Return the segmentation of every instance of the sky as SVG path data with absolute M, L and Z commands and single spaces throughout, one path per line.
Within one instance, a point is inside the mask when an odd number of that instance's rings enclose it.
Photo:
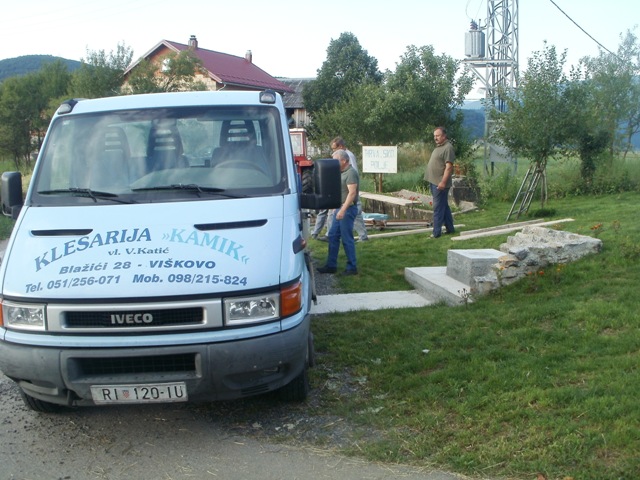
M 460 60 L 465 58 L 465 35 L 472 19 L 484 26 L 487 15 L 487 0 L 398 0 L 382 2 L 378 0 L 325 0 L 321 1 L 245 0 L 241 2 L 190 0 L 183 1 L 155 0 L 9 0 L 0 11 L 0 60 L 31 54 L 51 55 L 76 60 L 87 57 L 87 51 L 115 52 L 119 43 L 132 49 L 134 60 L 142 56 L 164 39 L 187 44 L 190 36 L 195 35 L 201 48 L 242 56 L 250 49 L 255 64 L 273 76 L 294 78 L 314 77 L 326 58 L 327 46 L 345 32 L 352 32 L 369 55 L 377 59 L 380 70 L 394 70 L 408 46 L 433 46 L 436 54 L 445 54 Z M 534 52 L 543 50 L 545 41 L 561 52 L 567 49 L 567 66 L 577 64 L 581 57 L 599 55 L 599 44 L 615 53 L 620 43 L 620 35 L 630 30 L 640 36 L 640 1 L 632 0 L 519 0 L 519 71 L 525 71 L 527 60 Z M 484 95 L 477 89 L 477 99 Z

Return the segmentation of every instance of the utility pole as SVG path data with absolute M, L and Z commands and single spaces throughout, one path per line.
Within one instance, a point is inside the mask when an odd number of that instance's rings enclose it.
M 494 128 L 493 122 L 489 118 L 489 112 L 492 108 L 504 113 L 506 106 L 504 100 L 500 96 L 500 90 L 511 90 L 517 88 L 518 80 L 519 50 L 519 21 L 518 0 L 487 0 L 487 16 L 484 27 L 472 21 L 470 29 L 465 38 L 465 62 L 482 83 L 485 91 L 485 127 L 484 160 L 485 171 L 492 173 L 496 162 L 512 162 L 515 171 L 517 167 L 517 159 L 513 158 L 503 147 L 491 143 L 490 139 Z

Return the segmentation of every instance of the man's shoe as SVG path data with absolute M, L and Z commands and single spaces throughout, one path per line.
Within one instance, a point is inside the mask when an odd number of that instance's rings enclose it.
M 329 241 L 327 236 L 325 235 L 326 236 L 318 237 L 317 239 L 318 241 L 327 242 Z
M 313 234 L 310 236 L 314 239 L 318 239 L 318 234 Z
M 337 268 L 333 267 L 322 266 L 317 268 L 317 272 L 321 273 L 322 274 L 330 274 L 335 273 L 337 272 Z
M 341 274 L 344 276 L 351 276 L 359 274 L 357 270 L 346 270 Z
M 358 238 L 356 241 L 356 243 L 364 242 L 369 241 L 369 238 L 367 237 L 363 237 L 365 238 Z

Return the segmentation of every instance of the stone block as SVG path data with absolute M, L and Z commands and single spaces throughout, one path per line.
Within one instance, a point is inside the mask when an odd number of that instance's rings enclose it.
M 499 258 L 504 256 L 503 252 L 493 249 L 452 249 L 448 251 L 447 262 L 447 275 L 466 285 L 474 285 L 474 277 L 484 276 L 492 272 L 492 266 L 498 263 Z

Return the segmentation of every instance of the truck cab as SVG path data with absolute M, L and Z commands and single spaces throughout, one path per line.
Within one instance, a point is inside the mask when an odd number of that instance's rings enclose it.
M 81 405 L 226 400 L 278 390 L 285 399 L 304 400 L 309 389 L 307 369 L 314 362 L 309 310 L 314 299 L 313 277 L 302 226 L 303 210 L 339 206 L 339 166 L 329 158 L 314 163 L 314 193 L 301 193 L 281 97 L 276 92 L 192 92 L 140 95 L 64 102 L 53 116 L 23 202 L 19 173 L 10 171 L 2 175 L 2 211 L 16 220 L 0 269 L 0 370 L 18 384 L 27 406 L 40 412 Z

